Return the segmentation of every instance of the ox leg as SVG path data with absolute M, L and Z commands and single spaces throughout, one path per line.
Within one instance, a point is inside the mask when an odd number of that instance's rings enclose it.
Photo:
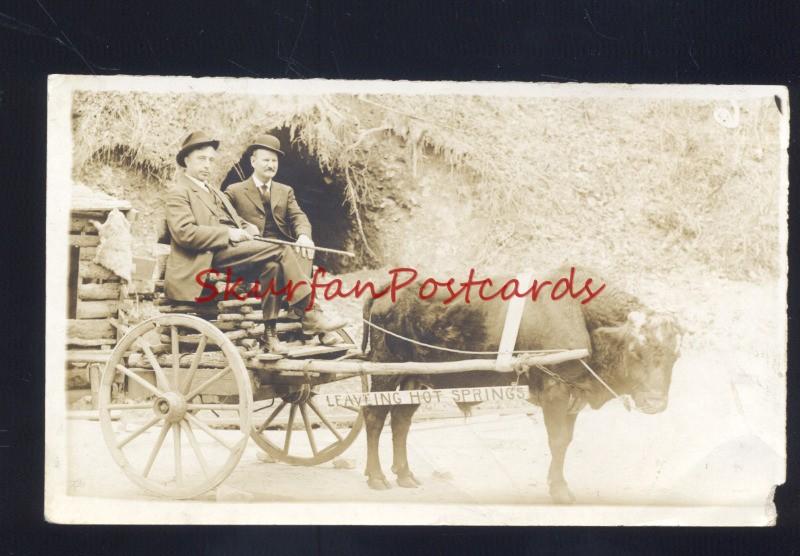
M 569 393 L 567 388 L 562 385 L 557 385 L 550 388 L 542 400 L 542 407 L 551 455 L 551 462 L 548 474 L 549 493 L 553 501 L 558 504 L 567 504 L 575 502 L 575 498 L 570 490 L 564 477 L 564 470 L 565 454 L 573 436 L 574 427 L 577 415 L 568 413 L 569 403 Z
M 389 406 L 365 406 L 363 410 L 364 414 L 367 440 L 367 462 L 365 470 L 368 486 L 373 489 L 378 490 L 384 490 L 390 488 L 390 484 L 383 473 L 380 462 L 379 449 L 379 442 L 381 433 L 384 426 L 387 414 L 390 408 Z
M 391 423 L 393 446 L 393 464 L 391 469 L 397 476 L 397 482 L 399 486 L 407 488 L 416 488 L 422 484 L 412 473 L 409 466 L 407 456 L 407 440 L 414 413 L 418 410 L 419 405 L 400 405 L 392 407 L 391 414 Z

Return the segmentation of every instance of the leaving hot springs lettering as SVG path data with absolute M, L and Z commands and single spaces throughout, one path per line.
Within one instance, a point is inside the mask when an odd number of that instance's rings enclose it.
M 328 407 L 341 406 L 347 406 L 351 407 L 385 405 L 412 405 L 436 403 L 445 401 L 456 402 L 482 402 L 524 400 L 528 398 L 528 386 L 505 386 L 503 387 L 484 387 L 395 391 L 356 393 L 334 393 L 323 395 Z
M 514 387 L 492 388 L 488 387 L 486 388 L 474 388 L 452 389 L 452 398 L 454 402 L 480 402 L 499 401 L 524 400 L 528 398 L 527 388 L 523 387 Z

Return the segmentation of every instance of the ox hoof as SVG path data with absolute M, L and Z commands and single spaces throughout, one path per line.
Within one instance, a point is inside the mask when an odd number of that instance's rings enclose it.
M 421 482 L 414 477 L 413 473 L 408 475 L 400 476 L 397 477 L 397 483 L 400 487 L 409 488 L 416 488 L 421 486 Z
M 575 496 L 571 492 L 566 483 L 561 483 L 550 486 L 550 494 L 552 501 L 556 504 L 573 504 L 576 500 Z
M 367 482 L 370 489 L 377 490 L 387 490 L 391 488 L 390 484 L 386 478 L 369 478 Z

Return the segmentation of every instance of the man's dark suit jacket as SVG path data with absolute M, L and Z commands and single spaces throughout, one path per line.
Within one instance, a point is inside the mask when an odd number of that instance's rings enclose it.
M 270 204 L 273 217 L 278 228 L 284 237 L 276 238 L 294 241 L 301 235 L 305 235 L 311 238 L 312 228 L 307 217 L 296 201 L 293 189 L 287 185 L 279 183 L 273 180 L 270 189 Z M 252 176 L 248 180 L 230 185 L 225 192 L 240 217 L 254 225 L 263 233 L 266 220 L 265 208 Z
M 166 214 L 167 224 L 171 239 L 171 248 L 167 263 L 165 279 L 166 296 L 170 299 L 188 301 L 192 301 L 201 295 L 202 287 L 196 280 L 196 275 L 201 271 L 211 267 L 214 252 L 229 246 L 229 230 L 231 226 L 223 222 L 231 221 L 238 227 L 243 227 L 242 220 L 223 193 L 211 189 L 206 192 L 184 175 L 180 175 L 167 191 Z M 219 199 L 221 206 L 215 202 L 215 198 Z

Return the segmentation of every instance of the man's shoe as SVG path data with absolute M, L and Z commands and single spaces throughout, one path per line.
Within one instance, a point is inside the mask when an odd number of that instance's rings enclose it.
M 329 332 L 343 328 L 349 323 L 345 319 L 327 316 L 318 308 L 314 308 L 304 313 L 302 320 L 302 330 L 304 334 L 311 336 L 321 333 Z
M 289 346 L 278 339 L 276 324 L 273 320 L 273 322 L 265 322 L 264 338 L 265 346 L 265 350 L 269 353 L 280 355 L 286 355 L 289 351 Z

